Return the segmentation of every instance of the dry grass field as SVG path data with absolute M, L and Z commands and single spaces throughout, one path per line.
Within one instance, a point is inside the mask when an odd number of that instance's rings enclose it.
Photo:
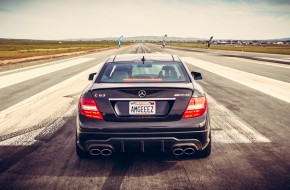
M 117 42 L 102 42 L 80 41 L 54 41 L 32 40 L 20 40 L 4 39 L 0 39 L 0 72 L 5 71 L 21 68 L 29 66 L 37 65 L 53 61 L 56 61 L 64 58 L 68 58 L 85 54 L 117 48 Z M 125 46 L 130 45 L 130 43 L 123 42 L 121 47 Z
M 40 56 L 60 54 L 88 51 L 93 51 L 102 49 L 113 48 L 117 48 L 117 42 L 89 42 L 81 41 L 77 42 L 65 41 L 61 42 L 57 41 L 38 41 L 32 40 L 34 41 L 28 40 L 8 40 L 2 39 L 0 42 L 0 61 L 7 60 L 11 60 L 15 59 L 26 58 L 36 56 Z M 127 43 L 123 43 L 122 46 L 127 45 Z

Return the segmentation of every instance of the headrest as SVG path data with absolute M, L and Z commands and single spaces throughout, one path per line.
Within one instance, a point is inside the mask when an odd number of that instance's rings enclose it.
M 173 66 L 164 66 L 163 65 L 162 70 L 168 71 L 166 70 L 175 70 Z

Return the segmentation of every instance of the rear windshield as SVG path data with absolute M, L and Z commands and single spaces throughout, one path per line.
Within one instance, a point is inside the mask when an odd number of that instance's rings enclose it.
M 151 83 L 183 82 L 190 82 L 186 71 L 182 63 L 174 62 L 129 62 L 131 63 L 124 62 L 120 63 L 116 63 L 109 63 L 105 64 L 98 77 L 96 82 L 101 83 L 131 83 L 129 82 Z

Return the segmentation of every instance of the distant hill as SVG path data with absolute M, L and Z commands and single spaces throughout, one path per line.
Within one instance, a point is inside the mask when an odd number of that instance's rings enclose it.
M 278 38 L 276 39 L 270 39 L 270 41 L 290 41 L 290 38 Z
M 142 36 L 128 37 L 124 36 L 123 41 L 152 41 L 156 42 L 158 41 L 162 41 L 164 36 Z M 113 41 L 117 41 L 120 39 L 115 37 L 108 37 L 106 38 L 87 38 L 71 39 L 67 39 L 64 41 L 106 41 L 104 40 Z M 166 39 L 166 41 L 191 41 L 204 40 L 200 38 L 190 38 L 176 37 L 172 37 L 168 36 Z
M 128 37 L 124 36 L 123 41 L 138 41 L 155 42 L 162 41 L 164 36 L 140 36 Z M 203 38 L 187 37 L 174 37 L 168 36 L 166 39 L 166 41 L 177 41 L 184 42 L 189 41 L 187 42 L 193 41 L 204 40 L 208 40 L 207 38 Z M 70 39 L 66 39 L 69 41 L 104 41 L 108 40 L 109 41 L 118 41 L 119 39 L 119 37 L 108 37 L 106 38 L 88 38 Z M 258 41 L 289 41 L 290 39 L 290 38 L 275 38 L 277 39 L 273 39 L 257 40 Z M 238 39 L 215 39 L 214 37 L 214 40 L 240 40 Z M 248 40 L 241 40 L 244 41 L 250 41 Z M 249 40 L 252 41 L 254 40 Z
M 40 41 L 38 42 L 47 41 L 55 42 L 62 41 L 118 41 L 120 37 L 107 37 L 105 38 L 75 38 L 71 39 L 53 40 L 45 40 L 25 39 L 14 39 L 0 38 L 0 43 L 5 43 L 5 41 L 10 41 L 10 42 L 14 41 L 18 41 L 26 42 L 31 41 L 35 42 Z M 162 41 L 164 36 L 140 36 L 128 37 L 124 36 L 123 41 L 126 42 L 158 42 Z M 167 42 L 173 41 L 176 42 L 191 42 L 200 40 L 202 41 L 209 40 L 205 38 L 184 37 L 174 37 L 168 36 L 166 39 Z M 290 37 L 288 38 L 277 38 L 273 39 L 257 40 L 256 41 L 290 41 Z M 215 42 L 217 40 L 224 40 L 222 41 L 229 40 L 238 40 L 240 39 L 215 39 L 214 37 Z M 255 40 L 240 40 L 242 41 L 253 41 Z

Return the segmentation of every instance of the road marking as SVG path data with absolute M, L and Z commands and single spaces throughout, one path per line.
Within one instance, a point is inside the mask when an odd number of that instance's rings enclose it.
M 38 67 L 42 67 L 51 65 L 56 64 L 57 64 L 68 61 L 76 59 L 77 58 L 74 57 L 70 58 L 54 61 L 41 64 L 38 64 L 30 66 L 20 68 L 6 71 L 0 72 L 0 75 L 5 74 L 19 72 L 19 71 L 32 69 Z M 90 53 L 92 54 L 81 55 L 83 56 L 78 56 L 78 58 L 81 58 L 95 53 Z
M 213 142 L 224 143 L 267 143 L 271 141 L 249 125 L 224 106 L 216 101 L 216 100 L 209 95 L 207 95 L 207 99 L 209 103 L 210 116 L 213 138 Z
M 246 72 L 234 69 L 205 61 L 189 57 L 182 57 L 182 60 L 192 65 L 203 69 L 218 75 L 224 77 L 241 84 L 259 91 L 289 103 L 290 103 L 290 83 L 284 82 L 269 78 Z
M 52 134 L 57 130 L 62 127 L 65 122 L 64 118 L 72 115 L 75 113 L 77 106 L 76 106 L 78 98 L 85 86 L 91 82 L 87 81 L 87 76 L 92 70 L 96 71 L 100 69 L 101 64 L 98 65 L 45 90 L 31 97 L 0 112 L 0 121 L 1 125 L 0 132 L 0 146 L 19 145 L 28 146 L 34 143 L 39 139 L 43 139 L 48 135 Z M 211 122 L 213 137 L 213 141 L 219 143 L 261 143 L 270 142 L 270 140 L 261 134 L 225 107 L 212 98 L 211 96 L 207 95 L 211 117 Z M 12 136 L 10 134 L 16 133 L 22 130 L 27 132 Z
M 75 112 L 76 111 L 75 106 L 72 106 L 64 115 L 48 126 L 41 126 L 33 128 L 26 130 L 26 132 L 20 131 L 19 131 L 18 135 L 16 131 L 16 133 L 11 133 L 5 136 L 5 135 L 0 136 L 0 146 L 17 146 L 19 145 L 24 146 L 28 146 L 33 144 L 39 140 L 44 140 L 48 139 L 59 129 L 64 125 L 68 118 L 68 117 L 72 116 Z
M 25 130 L 30 131 L 31 128 L 35 129 L 39 128 L 46 127 L 61 117 L 73 106 L 75 106 L 75 102 L 85 87 L 91 82 L 87 80 L 87 76 L 93 71 L 99 71 L 102 64 L 98 64 L 98 65 L 74 76 L 43 91 L 20 102 L 0 112 L 0 121 L 1 125 L 0 132 L 0 140 L 4 136 L 14 133 L 18 131 Z M 67 96 L 73 94 L 73 97 Z
M 251 60 L 244 58 L 229 57 L 225 57 L 226 59 L 230 59 L 239 61 L 253 63 L 263 65 L 278 67 L 283 68 L 290 69 L 290 65 L 281 64 L 277 63 L 272 63 L 261 61 L 257 61 Z
M 192 54 L 199 56 L 206 56 L 207 55 L 208 57 L 208 54 L 203 53 L 199 53 L 195 52 Z
M 238 117 L 232 112 L 209 95 L 207 95 L 207 99 L 209 104 L 210 116 L 212 130 L 213 142 L 216 143 L 267 143 L 271 142 L 271 141 Z M 6 146 L 17 145 L 28 146 L 33 144 L 38 140 L 42 140 L 47 138 L 47 136 L 51 135 L 65 124 L 66 120 L 64 118 L 71 116 L 75 113 L 77 107 L 75 102 L 64 115 L 62 115 L 51 124 L 47 126 L 42 127 L 14 137 L 5 139 L 0 142 L 0 146 Z M 39 101 L 38 104 L 42 104 Z M 37 116 L 37 114 L 33 114 Z
M 0 89 L 3 88 L 31 79 L 37 77 L 53 72 L 70 67 L 86 62 L 93 60 L 95 58 L 78 58 L 76 59 L 67 61 L 57 64 L 29 70 L 12 74 L 0 77 Z

